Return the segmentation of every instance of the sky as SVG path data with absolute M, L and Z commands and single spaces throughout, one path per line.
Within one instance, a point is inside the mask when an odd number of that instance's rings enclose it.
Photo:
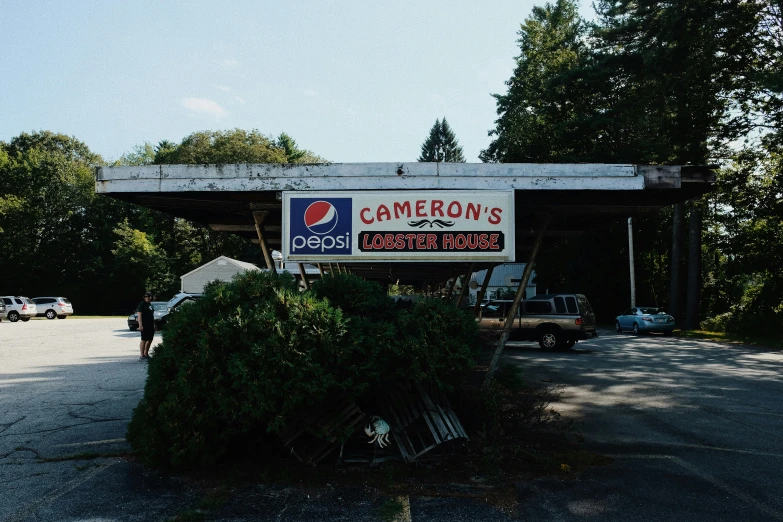
M 0 141 L 7 141 L 21 133 L 48 130 L 74 136 L 110 162 L 146 142 L 155 144 L 164 139 L 178 143 L 190 133 L 203 130 L 254 129 L 272 137 L 286 131 L 302 147 L 332 162 L 409 162 L 417 160 L 422 145 L 436 119 L 447 117 L 468 162 L 477 162 L 480 151 L 488 146 L 497 112 L 493 93 L 505 93 L 519 50 L 516 42 L 520 25 L 538 3 L 529 0 L 451 1 L 307 1 L 86 1 L 0 0 Z M 586 1 L 581 14 L 591 18 L 593 10 Z

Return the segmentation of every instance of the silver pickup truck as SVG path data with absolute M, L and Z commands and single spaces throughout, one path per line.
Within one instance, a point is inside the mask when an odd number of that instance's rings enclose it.
M 562 349 L 571 348 L 576 342 L 597 337 L 594 312 L 587 298 L 581 294 L 559 294 L 537 295 L 520 303 L 509 340 L 514 341 L 538 341 L 540 346 L 545 349 Z M 494 300 L 481 307 L 479 326 L 483 329 L 502 329 L 509 308 L 513 301 L 509 300 Z

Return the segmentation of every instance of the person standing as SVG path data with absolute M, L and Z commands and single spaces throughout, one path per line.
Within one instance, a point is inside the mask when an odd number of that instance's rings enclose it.
M 142 301 L 137 308 L 137 318 L 141 335 L 140 350 L 141 355 L 139 360 L 145 360 L 149 358 L 149 352 L 154 335 L 155 330 L 154 323 L 153 307 L 151 303 L 153 296 L 151 292 L 146 292 Z

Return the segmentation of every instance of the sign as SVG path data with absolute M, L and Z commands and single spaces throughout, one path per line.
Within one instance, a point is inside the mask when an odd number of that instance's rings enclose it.
M 283 193 L 283 255 L 285 260 L 321 262 L 336 261 L 447 261 L 460 260 L 505 262 L 514 260 L 514 191 L 365 191 L 321 192 L 294 191 Z

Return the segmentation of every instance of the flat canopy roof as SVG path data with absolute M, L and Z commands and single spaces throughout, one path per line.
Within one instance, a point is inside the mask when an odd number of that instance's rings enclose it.
M 616 219 L 654 213 L 662 207 L 697 198 L 711 190 L 716 178 L 713 168 L 705 166 L 659 166 L 616 164 L 483 164 L 455 163 L 362 163 L 342 164 L 305 164 L 148 165 L 144 166 L 100 167 L 96 174 L 96 192 L 207 225 L 215 230 L 232 232 L 257 241 L 253 211 L 268 211 L 264 226 L 271 248 L 280 249 L 283 217 L 281 191 L 392 190 L 514 190 L 516 262 L 526 262 L 539 224 L 546 215 L 550 216 L 543 248 L 563 239 L 601 228 Z M 468 269 L 467 263 L 357 263 L 348 266 L 351 271 L 369 278 L 414 283 L 430 280 L 444 280 Z

